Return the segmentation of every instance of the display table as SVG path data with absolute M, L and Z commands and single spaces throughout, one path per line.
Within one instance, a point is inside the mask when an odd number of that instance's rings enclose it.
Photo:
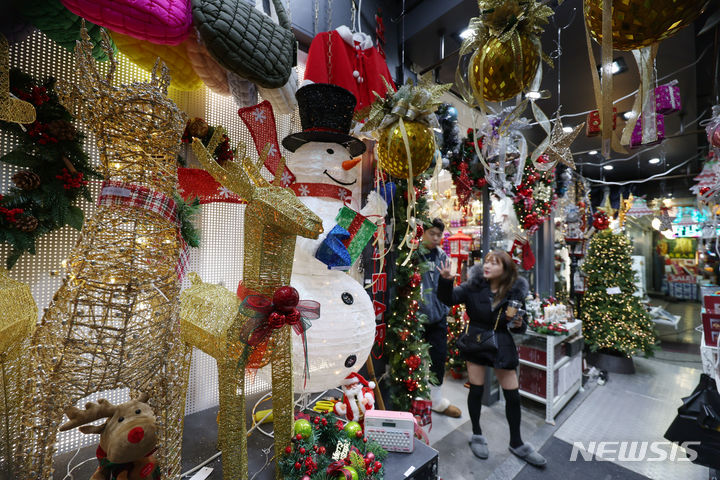
M 577 320 L 564 326 L 568 329 L 568 335 L 557 336 L 540 334 L 528 329 L 518 343 L 518 347 L 520 359 L 520 395 L 546 405 L 546 422 L 555 425 L 554 419 L 560 411 L 579 390 L 582 382 L 582 348 L 578 348 L 569 355 L 565 355 L 567 343 L 582 342 L 582 322 Z M 524 353 L 528 349 L 536 349 L 538 343 L 544 347 L 544 361 L 530 361 Z M 538 385 L 535 379 L 544 379 L 544 386 Z
M 184 424 L 182 462 L 182 472 L 184 473 L 218 454 L 217 445 L 217 419 L 218 408 L 214 407 L 186 416 Z M 390 453 L 384 463 L 386 480 L 406 479 L 433 480 L 437 479 L 438 463 L 438 452 L 416 438 L 413 453 Z M 273 440 L 259 431 L 254 431 L 248 438 L 248 463 L 251 480 L 274 480 L 275 470 L 273 460 Z M 67 462 L 71 460 L 75 451 L 56 456 L 54 480 L 62 480 L 65 475 Z M 207 467 L 213 468 L 207 480 L 222 480 L 222 471 L 221 458 L 218 456 L 207 463 Z M 80 466 L 73 474 L 78 479 L 90 477 L 98 465 L 94 460 Z M 73 466 L 84 460 L 95 456 L 96 444 L 82 449 L 73 461 Z M 272 423 L 263 425 L 268 431 L 272 431 Z M 255 401 L 248 401 L 248 405 L 252 405 Z M 193 477 L 189 474 L 184 480 Z

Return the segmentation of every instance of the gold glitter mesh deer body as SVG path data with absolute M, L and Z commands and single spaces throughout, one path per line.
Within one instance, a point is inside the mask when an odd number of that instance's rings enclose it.
M 304 206 L 291 190 L 279 186 L 279 174 L 273 185 L 263 178 L 259 169 L 263 162 L 263 154 L 256 165 L 242 153 L 238 162 L 228 162 L 221 168 L 208 153 L 213 151 L 224 131 L 217 129 L 207 149 L 196 138 L 192 145 L 197 158 L 207 171 L 222 185 L 240 196 L 248 202 L 244 215 L 244 254 L 243 285 L 248 292 L 272 298 L 275 289 L 290 284 L 296 237 L 317 238 L 322 231 L 322 220 Z M 183 339 L 191 345 L 204 351 L 217 359 L 219 378 L 219 400 L 218 429 L 219 445 L 223 455 L 223 478 L 229 480 L 248 479 L 245 395 L 245 366 L 238 361 L 242 348 L 248 348 L 238 340 L 248 319 L 238 308 L 238 301 L 233 293 L 219 285 L 203 284 L 195 275 L 192 286 L 182 293 L 182 321 Z M 272 334 L 272 392 L 276 459 L 280 457 L 285 446 L 291 437 L 294 419 L 294 408 L 291 328 L 286 325 Z M 280 164 L 276 172 L 284 172 L 284 163 Z
M 86 221 L 77 244 L 67 260 L 67 275 L 32 338 L 30 378 L 23 411 L 26 443 L 17 455 L 25 462 L 19 477 L 34 480 L 51 478 L 57 431 L 62 419 L 63 410 L 92 393 L 124 387 L 150 395 L 152 407 L 157 414 L 159 445 L 158 457 L 163 474 L 169 478 L 179 474 L 188 359 L 187 348 L 181 343 L 178 314 L 180 285 L 176 271 L 181 246 L 176 223 L 169 214 L 162 214 L 151 208 L 124 203 L 108 204 L 101 201 L 95 214 Z M 176 182 L 176 157 L 184 122 L 183 115 L 167 96 L 169 78 L 165 66 L 157 75 L 157 65 L 150 82 L 115 87 L 111 83 L 115 67 L 112 49 L 106 47 L 111 63 L 109 73 L 103 78 L 96 69 L 87 34 L 83 28 L 83 42 L 79 42 L 75 51 L 79 77 L 73 88 L 85 125 L 94 132 L 100 152 L 101 168 L 106 180 L 100 199 L 106 193 L 122 199 L 141 189 L 166 207 L 167 212 L 176 213 L 172 197 Z

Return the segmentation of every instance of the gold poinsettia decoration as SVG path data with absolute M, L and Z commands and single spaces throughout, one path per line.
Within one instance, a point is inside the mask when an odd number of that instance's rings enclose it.
M 473 17 L 470 21 L 468 27 L 470 34 L 462 43 L 459 54 L 461 56 L 480 48 L 492 38 L 496 38 L 502 42 L 509 40 L 513 35 L 520 34 L 538 37 L 544 30 L 549 18 L 555 12 L 548 6 L 535 0 L 479 0 L 478 5 L 480 13 L 478 17 Z M 543 54 L 543 59 L 551 65 L 551 59 Z
M 443 94 L 450 90 L 453 84 L 436 84 L 432 78 L 432 71 L 420 77 L 417 85 L 411 80 L 394 92 L 387 81 L 383 78 L 389 93 L 386 98 L 381 97 L 378 93 L 374 92 L 376 99 L 370 107 L 357 112 L 355 118 L 359 121 L 366 117 L 367 118 L 361 130 L 365 132 L 380 131 L 394 124 L 401 118 L 407 121 L 415 121 L 423 123 L 431 127 L 438 127 L 438 122 L 434 113 L 443 101 L 439 100 Z

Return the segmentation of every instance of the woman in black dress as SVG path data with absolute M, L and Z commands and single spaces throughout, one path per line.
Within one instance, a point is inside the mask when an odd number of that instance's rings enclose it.
M 479 423 L 486 367 L 494 368 L 506 401 L 506 412 L 510 433 L 510 451 L 534 466 L 545 466 L 546 460 L 529 445 L 523 442 L 520 434 L 521 412 L 518 378 L 516 371 L 519 362 L 517 350 L 511 333 L 523 333 L 527 327 L 522 317 L 507 311 L 509 301 L 514 300 L 523 303 L 528 290 L 528 282 L 517 274 L 517 267 L 508 254 L 500 250 L 493 250 L 486 255 L 480 275 L 475 267 L 469 280 L 459 286 L 453 288 L 454 279 L 449 262 L 445 262 L 439 269 L 440 273 L 437 295 L 442 302 L 449 306 L 465 304 L 471 325 L 486 330 L 495 329 L 498 348 L 497 355 L 492 360 L 468 353 L 462 354 L 466 361 L 470 385 L 468 408 L 473 430 L 470 446 L 474 454 L 481 459 L 488 459 L 489 451 Z

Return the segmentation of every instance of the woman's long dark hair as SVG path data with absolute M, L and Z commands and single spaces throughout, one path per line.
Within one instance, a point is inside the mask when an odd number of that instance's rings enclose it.
M 493 302 L 493 308 L 496 308 L 498 304 L 506 298 L 508 293 L 517 280 L 518 274 L 516 265 L 508 253 L 502 250 L 496 249 L 490 251 L 485 257 L 484 261 L 486 262 L 490 259 L 493 258 L 499 261 L 503 267 L 503 272 L 499 280 L 499 286 Z

